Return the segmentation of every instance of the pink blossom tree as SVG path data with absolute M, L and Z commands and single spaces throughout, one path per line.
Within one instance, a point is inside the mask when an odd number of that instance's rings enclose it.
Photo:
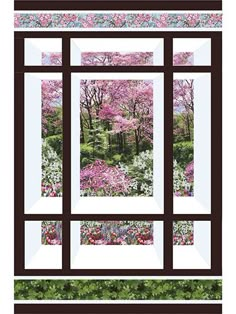
M 132 66 L 149 65 L 153 65 L 153 53 L 151 52 L 134 52 L 130 53 L 112 52 L 83 52 L 81 55 L 81 64 L 87 66 Z
M 174 111 L 176 115 L 178 115 L 182 119 L 184 123 L 184 127 L 186 130 L 190 141 L 192 140 L 191 129 L 193 129 L 193 125 L 194 103 L 194 81 L 192 80 L 180 80 L 178 79 L 173 81 L 173 101 Z
M 42 65 L 50 65 L 50 66 L 54 65 L 58 66 L 62 65 L 62 53 L 60 52 L 42 52 Z
M 43 136 L 46 136 L 48 132 L 49 120 L 54 116 L 55 116 L 56 111 L 56 107 L 61 106 L 62 98 L 62 80 L 42 80 L 41 88 L 42 110 L 42 130 Z M 60 125 L 63 121 L 57 117 L 53 122 L 55 126 Z

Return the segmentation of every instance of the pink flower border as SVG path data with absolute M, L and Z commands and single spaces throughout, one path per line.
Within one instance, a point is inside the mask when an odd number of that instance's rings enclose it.
M 222 28 L 222 13 L 151 13 L 153 14 L 145 13 L 106 13 L 104 10 L 104 13 L 90 13 L 86 14 L 64 13 L 37 13 L 39 14 L 31 13 L 15 13 L 14 18 L 14 24 L 15 28 Z

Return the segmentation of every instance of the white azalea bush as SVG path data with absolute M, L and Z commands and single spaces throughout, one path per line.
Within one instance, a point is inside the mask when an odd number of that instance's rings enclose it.
M 53 197 L 62 196 L 62 161 L 57 154 L 47 142 L 48 141 L 44 140 L 42 142 L 42 186 L 41 188 L 42 192 L 42 196 L 48 196 Z

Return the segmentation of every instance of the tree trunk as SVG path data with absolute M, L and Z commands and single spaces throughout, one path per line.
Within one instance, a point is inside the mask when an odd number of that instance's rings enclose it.
M 112 140 L 111 135 L 112 134 L 108 133 L 108 145 L 109 149 L 109 153 L 112 154 Z M 107 122 L 107 129 L 109 133 L 110 130 L 110 124 L 111 123 Z
M 83 120 L 81 114 L 80 115 L 80 131 L 81 129 L 80 137 L 80 141 L 82 144 L 85 143 L 84 128 L 83 124 Z
M 189 141 L 191 141 L 191 132 L 190 127 L 189 116 L 187 113 L 187 128 Z
M 135 130 L 135 136 L 136 150 L 136 155 L 140 154 L 139 153 L 139 145 L 138 132 L 139 131 Z
M 93 125 L 91 113 L 89 108 L 87 108 L 89 120 L 89 128 L 92 129 L 93 129 Z

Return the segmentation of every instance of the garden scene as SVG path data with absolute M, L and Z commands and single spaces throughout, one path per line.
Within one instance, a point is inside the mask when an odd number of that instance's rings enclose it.
M 81 244 L 84 245 L 153 245 L 153 221 L 81 221 L 80 234 Z
M 140 80 L 82 80 L 80 86 L 80 151 L 81 155 L 80 164 L 80 188 L 81 196 L 153 196 L 153 86 L 152 81 Z
M 41 226 L 41 241 L 42 245 L 62 245 L 62 222 L 60 221 L 42 221 Z
M 192 221 L 175 221 L 173 224 L 173 244 L 176 245 L 194 245 L 194 222 Z
M 42 80 L 41 84 L 42 112 L 42 176 L 41 195 L 44 197 L 57 197 L 62 196 L 62 147 L 63 143 L 62 128 L 62 80 Z
M 182 80 L 178 79 L 173 81 L 173 107 L 174 111 L 173 120 L 173 168 L 173 188 L 175 196 L 194 196 L 194 159 L 193 161 L 194 153 L 194 80 Z

